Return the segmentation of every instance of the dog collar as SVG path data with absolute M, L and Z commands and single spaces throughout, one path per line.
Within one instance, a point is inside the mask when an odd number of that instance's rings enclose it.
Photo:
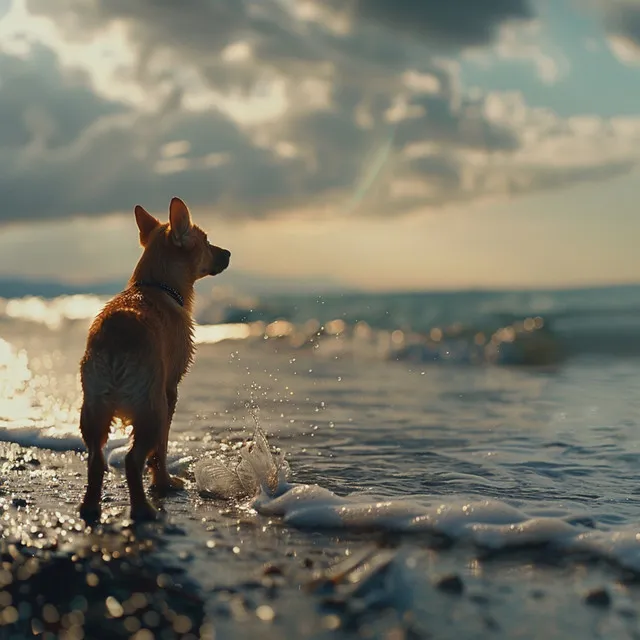
M 145 286 L 158 288 L 164 291 L 171 297 L 182 307 L 184 307 L 184 299 L 182 295 L 177 291 L 169 286 L 162 283 L 151 282 L 147 281 L 138 281 L 134 282 L 135 286 Z

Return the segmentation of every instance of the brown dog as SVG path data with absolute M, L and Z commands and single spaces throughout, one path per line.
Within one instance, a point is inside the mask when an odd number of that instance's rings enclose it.
M 125 468 L 133 519 L 154 519 L 157 513 L 145 496 L 142 475 L 149 457 L 154 486 L 162 492 L 183 487 L 183 481 L 169 475 L 166 466 L 168 435 L 177 400 L 177 387 L 192 362 L 194 351 L 192 313 L 195 281 L 207 275 L 217 275 L 228 267 L 231 252 L 209 244 L 205 233 L 192 223 L 188 208 L 180 198 L 172 198 L 169 210 L 169 223 L 162 224 L 141 207 L 136 205 L 135 214 L 143 253 L 126 288 L 105 306 L 90 328 L 85 355 L 81 363 L 83 398 L 80 419 L 80 429 L 88 451 L 88 485 L 79 513 L 87 521 L 99 520 L 102 485 L 106 466 L 103 451 L 113 419 L 117 417 L 133 427 L 131 446 L 125 458 Z

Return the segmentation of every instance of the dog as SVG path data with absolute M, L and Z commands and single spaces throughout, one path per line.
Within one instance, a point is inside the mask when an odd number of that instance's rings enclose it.
M 103 451 L 114 417 L 133 427 L 130 446 L 125 458 L 125 469 L 133 520 L 154 520 L 158 513 L 145 496 L 143 474 L 147 462 L 151 468 L 152 485 L 160 493 L 183 489 L 184 481 L 168 473 L 166 463 L 169 430 L 178 398 L 178 385 L 192 363 L 194 355 L 193 318 L 194 284 L 200 278 L 221 273 L 229 266 L 231 253 L 227 250 L 210 244 L 204 231 L 193 223 L 188 206 L 176 196 L 170 202 L 168 223 L 162 223 L 138 204 L 134 211 L 143 252 L 125 289 L 105 305 L 90 327 L 84 356 L 80 364 L 83 399 L 80 415 L 80 429 L 88 454 L 86 494 L 80 507 L 80 515 L 87 523 L 99 521 L 102 488 L 106 465 Z

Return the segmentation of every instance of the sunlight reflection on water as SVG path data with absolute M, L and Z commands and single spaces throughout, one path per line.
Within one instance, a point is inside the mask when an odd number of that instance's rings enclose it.
M 96 316 L 104 304 L 105 300 L 97 296 L 89 295 L 70 295 L 58 297 L 52 300 L 47 300 L 40 297 L 30 296 L 6 301 L 5 315 L 13 319 L 19 319 L 42 323 L 52 329 L 58 329 L 65 320 L 77 320 L 90 319 Z
M 17 348 L 4 339 L 0 339 L 0 427 L 12 429 L 16 428 L 35 427 L 42 429 L 42 435 L 51 436 L 77 432 L 80 396 L 79 391 L 79 376 L 71 374 L 57 375 L 56 366 L 59 356 L 54 353 L 31 360 L 26 350 Z
M 36 428 L 41 436 L 48 437 L 78 435 L 79 414 L 82 397 L 78 370 L 69 370 L 69 363 L 62 362 L 66 357 L 59 351 L 38 351 L 32 355 L 24 348 L 19 348 L 7 340 L 0 338 L 0 427 L 5 429 Z M 106 299 L 97 296 L 83 295 L 71 295 L 49 300 L 37 297 L 29 297 L 1 301 L 5 317 L 19 321 L 33 322 L 56 332 L 64 328 L 68 321 L 90 321 L 101 309 Z M 251 336 L 251 327 L 246 324 L 196 325 L 195 340 L 197 344 L 213 344 L 226 340 L 242 340 Z M 116 423 L 110 437 L 120 438 L 129 432 Z

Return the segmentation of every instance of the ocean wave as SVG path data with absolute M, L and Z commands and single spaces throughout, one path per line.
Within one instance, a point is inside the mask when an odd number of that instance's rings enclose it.
M 576 297 L 568 302 L 561 295 L 483 294 L 479 293 L 319 297 L 293 296 L 262 300 L 223 292 L 200 298 L 196 310 L 196 342 L 213 343 L 228 340 L 258 340 L 280 348 L 311 351 L 318 357 L 359 357 L 415 363 L 436 363 L 553 366 L 578 355 L 640 356 L 640 300 L 626 297 L 626 307 L 619 298 Z M 55 332 L 74 322 L 89 323 L 107 300 L 104 296 L 71 295 L 48 299 L 31 296 L 17 299 L 0 299 L 0 323 L 36 322 Z
M 529 318 L 489 333 L 460 325 L 442 328 L 436 327 L 426 334 L 398 329 L 391 331 L 377 329 L 362 321 L 351 326 L 338 318 L 323 325 L 317 320 L 311 320 L 299 326 L 285 320 L 277 320 L 268 324 L 257 322 L 245 326 L 246 337 L 272 345 L 279 350 L 286 349 L 308 351 L 318 358 L 335 359 L 348 357 L 366 359 L 397 361 L 419 364 L 432 363 L 521 365 L 554 365 L 563 361 L 566 355 L 562 345 L 550 330 L 544 329 L 544 320 L 540 318 Z
M 195 463 L 195 476 L 198 489 L 202 496 L 235 501 L 245 499 L 257 513 L 267 517 L 278 517 L 288 526 L 311 531 L 360 532 L 443 537 L 455 543 L 470 543 L 480 548 L 495 551 L 546 546 L 563 554 L 605 560 L 627 570 L 640 574 L 640 535 L 637 525 L 614 529 L 599 524 L 581 514 L 548 515 L 528 513 L 497 499 L 469 499 L 463 496 L 426 496 L 410 500 L 378 500 L 355 495 L 340 496 L 317 484 L 297 484 L 288 482 L 289 469 L 282 454 L 275 455 L 271 452 L 266 436 L 258 425 L 253 439 L 240 450 L 240 463 L 222 459 L 204 458 Z
M 316 355 L 368 357 L 417 363 L 495 364 L 503 365 L 554 366 L 570 358 L 583 355 L 640 356 L 640 287 L 622 287 L 591 290 L 544 292 L 460 292 L 413 294 L 365 294 L 318 296 L 281 296 L 263 300 L 220 295 L 208 301 L 204 300 L 198 312 L 198 321 L 204 323 L 230 323 L 248 326 L 247 336 L 276 341 L 278 345 L 298 349 L 312 349 Z
M 640 287 L 612 287 L 603 289 L 542 292 L 455 292 L 412 294 L 361 294 L 317 296 L 281 296 L 262 299 L 223 292 L 202 300 L 196 313 L 199 323 L 245 326 L 246 337 L 269 341 L 281 348 L 312 350 L 319 357 L 362 357 L 420 363 L 488 364 L 535 366 L 555 366 L 572 357 L 586 355 L 640 357 Z

